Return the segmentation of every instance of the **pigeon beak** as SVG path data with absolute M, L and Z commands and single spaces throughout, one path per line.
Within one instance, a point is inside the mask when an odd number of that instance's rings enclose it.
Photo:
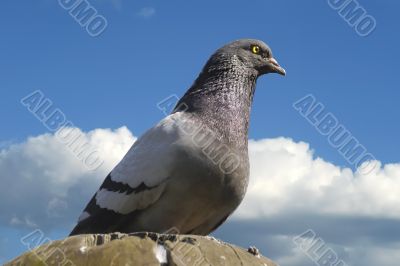
M 269 57 L 269 62 L 271 65 L 272 71 L 273 73 L 277 73 L 284 76 L 286 75 L 286 73 L 285 69 L 280 66 L 276 60 L 277 59 L 275 59 L 271 57 L 270 59 Z

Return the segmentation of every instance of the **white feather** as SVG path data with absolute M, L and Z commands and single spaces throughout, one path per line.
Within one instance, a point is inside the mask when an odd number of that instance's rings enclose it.
M 119 164 L 112 170 L 111 175 L 112 180 L 124 183 L 134 188 L 141 184 L 143 182 L 148 186 L 154 186 L 161 183 L 165 179 L 168 177 L 176 155 L 176 150 L 173 145 L 175 143 L 182 137 L 181 130 L 177 122 L 184 114 L 180 113 L 176 113 L 167 117 L 155 126 L 145 133 L 142 137 L 137 140 Z
M 112 171 L 110 176 L 113 181 L 129 185 L 130 187 L 135 188 L 143 183 L 149 187 L 155 187 L 150 189 L 131 194 L 115 192 L 104 189 L 99 190 L 96 194 L 96 202 L 101 208 L 105 208 L 123 214 L 127 214 L 136 210 L 144 209 L 158 200 L 162 193 L 165 187 L 164 181 L 167 179 L 179 160 L 176 156 L 178 150 L 175 144 L 184 142 L 187 137 L 183 132 L 180 124 L 182 120 L 187 118 L 185 113 L 176 113 L 167 117 L 137 140 L 122 160 Z
M 144 209 L 155 202 L 160 196 L 163 190 L 165 185 L 163 184 L 153 189 L 136 193 L 129 194 L 110 191 L 102 189 L 96 193 L 96 201 L 98 205 L 102 208 L 109 209 L 121 214 L 128 214 L 136 210 Z

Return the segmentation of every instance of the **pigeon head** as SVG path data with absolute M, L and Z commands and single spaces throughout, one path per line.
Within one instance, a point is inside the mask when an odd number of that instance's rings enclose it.
M 212 61 L 229 57 L 237 58 L 242 63 L 244 67 L 248 68 L 257 72 L 257 77 L 268 73 L 277 73 L 282 75 L 286 75 L 286 71 L 282 68 L 274 58 L 271 50 L 269 46 L 263 42 L 259 40 L 251 39 L 241 39 L 228 44 L 219 49 L 213 56 L 210 61 Z
M 277 73 L 282 75 L 286 75 L 285 71 L 272 56 L 272 52 L 269 46 L 260 40 L 250 39 L 241 39 L 227 44 L 216 51 L 209 59 L 194 83 L 179 102 L 178 105 L 184 103 L 188 106 L 188 111 L 194 111 L 207 109 L 209 107 L 220 107 L 222 102 L 229 104 L 230 107 L 244 108 L 240 105 L 245 103 L 246 109 L 250 108 L 255 90 L 256 82 L 257 78 L 268 73 Z M 229 98 L 229 102 L 225 101 Z
M 258 77 L 268 73 L 277 73 L 282 75 L 286 74 L 284 69 L 279 65 L 272 55 L 271 49 L 262 41 L 251 39 L 242 39 L 230 43 L 222 47 L 215 52 L 206 63 L 198 77 L 178 103 L 173 112 L 184 112 L 193 113 L 217 133 L 233 145 L 237 146 L 244 150 L 247 150 L 247 138 L 251 107 Z

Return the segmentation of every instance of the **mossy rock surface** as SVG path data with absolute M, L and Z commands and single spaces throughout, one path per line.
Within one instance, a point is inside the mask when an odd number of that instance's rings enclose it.
M 231 266 L 238 265 L 277 266 L 277 264 L 257 253 L 255 249 L 248 251 L 230 244 L 219 241 L 209 237 L 189 235 L 177 235 L 149 233 L 140 233 L 126 234 L 115 233 L 111 234 L 92 234 L 75 236 L 69 237 L 63 240 L 54 241 L 43 245 L 18 257 L 5 265 L 9 266 L 12 265 L 47 266 L 58 265 L 69 266 L 92 265 L 94 266 L 127 265 L 139 266 L 144 265 L 148 266 L 157 265 L 170 266 L 174 265 L 181 266 L 187 265 L 202 266 L 211 265 L 215 266 L 222 265 Z

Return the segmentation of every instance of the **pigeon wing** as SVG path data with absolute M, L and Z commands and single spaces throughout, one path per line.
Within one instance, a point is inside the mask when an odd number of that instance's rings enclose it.
M 136 141 L 122 160 L 110 173 L 86 207 L 80 217 L 78 223 L 70 235 L 89 233 L 103 233 L 119 231 L 119 225 L 127 219 L 134 219 L 135 214 L 144 210 L 158 201 L 164 190 L 172 168 L 173 169 L 177 151 L 175 144 L 179 138 L 179 129 L 176 122 L 181 113 L 176 113 L 167 117 Z

